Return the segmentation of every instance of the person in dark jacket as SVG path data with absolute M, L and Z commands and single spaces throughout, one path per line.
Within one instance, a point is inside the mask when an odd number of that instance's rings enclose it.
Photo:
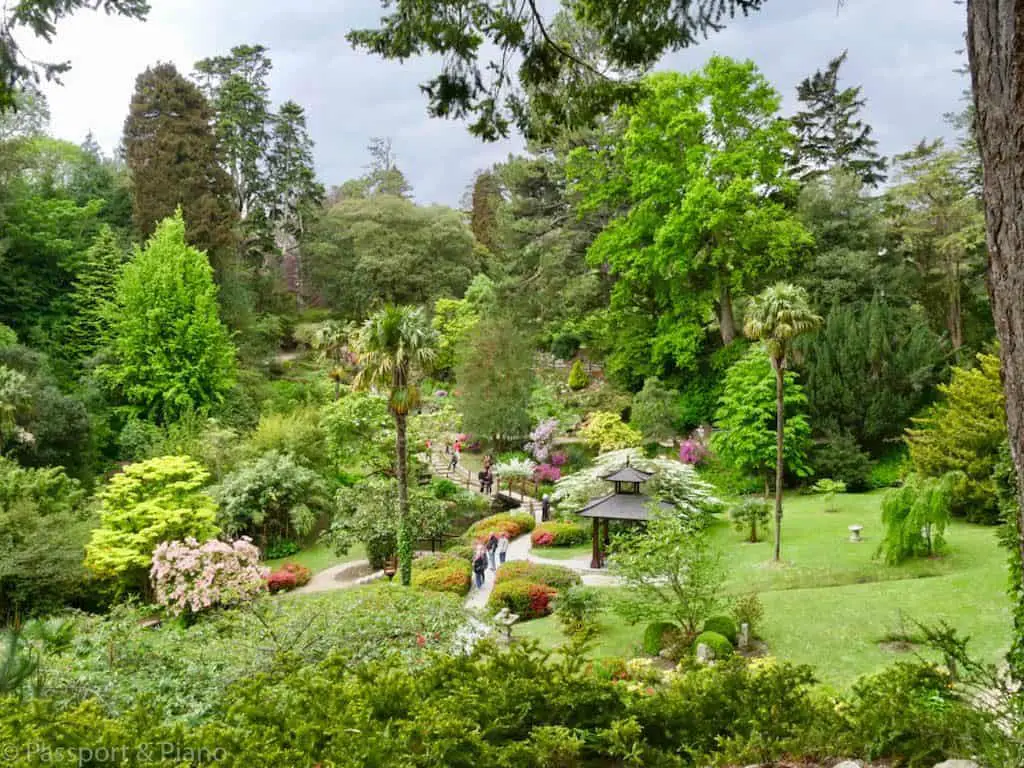
M 498 538 L 493 532 L 489 538 L 486 545 L 487 553 L 490 564 L 490 569 L 495 572 L 496 569 L 496 554 L 498 547 Z
M 548 521 L 550 514 L 550 498 L 548 494 L 546 494 L 542 497 L 541 508 L 542 516 L 542 521 Z
M 473 564 L 473 571 L 475 575 L 476 583 L 477 588 L 482 588 L 485 580 L 485 574 L 487 567 L 487 555 L 485 549 L 482 545 L 478 545 L 474 555 Z

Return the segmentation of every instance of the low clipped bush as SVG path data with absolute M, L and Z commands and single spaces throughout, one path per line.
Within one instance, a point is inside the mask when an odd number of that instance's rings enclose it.
M 654 622 L 647 626 L 644 633 L 642 646 L 645 654 L 652 656 L 656 656 L 666 647 L 667 641 L 671 635 L 679 632 L 679 627 L 669 622 Z
M 548 585 L 533 582 L 523 579 L 512 579 L 497 583 L 491 593 L 487 606 L 496 611 L 505 608 L 519 616 L 520 620 L 526 620 L 543 617 L 551 613 L 552 603 L 558 593 L 557 589 Z
M 473 558 L 473 547 L 466 544 L 457 544 L 446 548 L 445 553 L 453 557 L 471 562 Z
M 495 583 L 500 584 L 507 581 L 524 580 L 549 586 L 561 590 L 582 584 L 581 576 L 571 569 L 555 565 L 539 564 L 526 561 L 510 561 L 500 566 L 496 575 Z
M 581 360 L 576 359 L 571 368 L 567 383 L 570 389 L 574 391 L 578 391 L 584 389 L 589 385 L 590 381 L 589 377 L 583 367 Z
M 703 630 L 705 633 L 709 632 L 716 633 L 723 636 L 729 641 L 731 645 L 735 645 L 738 637 L 738 629 L 736 623 L 732 617 L 724 615 L 717 615 L 708 618 L 704 623 Z
M 269 592 L 273 594 L 292 590 L 297 587 L 297 581 L 295 575 L 286 571 L 281 570 L 271 573 L 266 580 L 266 584 Z
M 425 590 L 448 593 L 463 596 L 468 593 L 471 583 L 471 564 L 467 559 L 458 557 L 449 553 L 434 553 L 417 558 L 413 564 L 412 585 Z
M 725 659 L 732 655 L 733 649 L 732 643 L 724 636 L 716 632 L 704 631 L 694 640 L 693 649 L 696 653 L 698 646 L 702 644 L 708 647 L 711 651 L 714 659 L 718 660 Z
M 586 542 L 588 534 L 583 525 L 571 520 L 553 520 L 539 524 L 531 534 L 532 545 L 536 547 L 566 547 L 575 546 Z
M 518 512 L 495 514 L 474 523 L 467 531 L 465 535 L 471 541 L 477 542 L 484 541 L 493 533 L 499 536 L 503 533 L 512 539 L 532 531 L 536 522 L 531 514 Z

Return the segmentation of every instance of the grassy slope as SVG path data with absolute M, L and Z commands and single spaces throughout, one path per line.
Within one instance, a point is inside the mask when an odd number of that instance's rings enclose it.
M 264 565 L 272 569 L 276 569 L 286 562 L 292 562 L 300 564 L 308 568 L 314 573 L 339 564 L 365 559 L 366 555 L 362 545 L 356 545 L 351 548 L 347 555 L 338 557 L 332 549 L 321 544 L 317 544 L 288 557 L 264 561 Z
M 879 508 L 881 493 L 837 496 L 838 513 L 825 513 L 819 496 L 793 496 L 787 500 L 783 525 L 783 565 L 771 564 L 771 543 L 749 544 L 723 520 L 714 524 L 713 535 L 722 547 L 728 593 L 759 591 L 766 610 L 762 634 L 777 657 L 814 666 L 823 682 L 844 687 L 860 674 L 876 671 L 896 657 L 878 646 L 880 639 L 914 619 L 931 622 L 942 618 L 973 638 L 972 649 L 993 662 L 1009 647 L 1011 619 L 1006 587 L 1005 554 L 996 544 L 995 529 L 955 522 L 947 532 L 949 546 L 944 557 L 893 567 L 873 558 L 882 533 Z M 638 644 L 643 630 L 606 616 L 596 652 L 605 655 L 629 655 Z M 518 633 L 552 645 L 562 638 L 552 618 L 524 624 Z M 863 524 L 863 544 L 848 543 L 848 524 Z

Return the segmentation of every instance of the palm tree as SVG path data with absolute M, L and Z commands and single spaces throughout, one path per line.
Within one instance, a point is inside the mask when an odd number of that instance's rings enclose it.
M 352 363 L 352 356 L 349 344 L 349 340 L 354 336 L 356 329 L 353 323 L 342 324 L 335 321 L 325 321 L 312 328 L 310 342 L 312 347 L 319 351 L 319 361 L 331 363 L 331 369 L 328 375 L 334 383 L 334 400 L 340 399 L 341 389 L 341 383 L 345 375 L 345 366 Z
M 396 470 L 399 496 L 398 549 L 402 585 L 408 585 L 411 580 L 412 558 L 412 544 L 408 527 L 409 511 L 406 430 L 408 413 L 420 403 L 420 393 L 416 376 L 419 369 L 433 361 L 436 354 L 435 335 L 423 311 L 414 307 L 389 305 L 372 315 L 360 329 L 357 343 L 358 355 L 361 369 L 353 381 L 357 389 L 379 389 L 388 391 L 388 405 L 396 425 Z
M 784 400 L 785 372 L 793 341 L 798 336 L 816 329 L 821 323 L 821 318 L 812 312 L 806 290 L 783 282 L 765 289 L 759 296 L 753 298 L 747 310 L 744 330 L 746 337 L 764 342 L 776 375 L 777 442 L 775 500 L 775 531 L 774 560 L 779 562 L 781 554 L 782 490 L 784 466 Z

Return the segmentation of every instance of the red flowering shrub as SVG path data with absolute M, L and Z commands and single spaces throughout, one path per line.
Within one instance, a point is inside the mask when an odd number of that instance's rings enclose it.
M 587 532 L 584 526 L 573 521 L 565 520 L 552 520 L 541 524 L 534 529 L 531 538 L 533 546 L 541 547 L 548 546 L 573 546 L 584 543 L 587 539 Z
M 288 591 L 308 584 L 312 577 L 310 569 L 297 563 L 291 562 L 286 562 L 276 571 L 270 573 L 266 580 L 268 590 L 273 593 Z
M 561 566 L 534 563 L 527 561 L 510 561 L 500 566 L 497 572 L 495 583 L 499 584 L 509 581 L 523 580 L 533 583 L 543 584 L 559 590 L 578 585 L 582 583 L 579 574 L 572 570 Z
M 486 541 L 492 533 L 499 536 L 503 533 L 512 539 L 531 531 L 536 523 L 533 516 L 527 513 L 501 513 L 490 516 L 476 522 L 466 531 L 466 536 L 469 540 L 479 542 Z
M 545 616 L 550 613 L 552 600 L 557 594 L 559 590 L 544 584 L 535 583 L 522 579 L 512 579 L 497 583 L 492 591 L 487 605 L 495 611 L 505 608 L 519 616 L 521 620 L 526 620 Z

